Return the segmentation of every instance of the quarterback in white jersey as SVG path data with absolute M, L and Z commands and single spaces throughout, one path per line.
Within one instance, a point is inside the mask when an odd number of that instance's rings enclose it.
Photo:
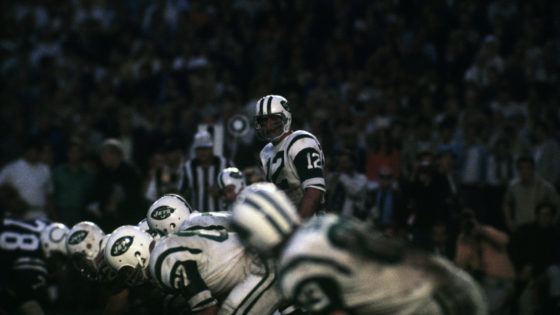
M 260 151 L 260 162 L 267 180 L 275 184 L 286 193 L 297 207 L 301 218 L 307 218 L 314 214 L 323 200 L 323 196 L 326 188 L 323 169 L 324 165 L 324 156 L 319 142 L 313 134 L 301 130 L 295 131 L 291 130 L 291 114 L 288 102 L 284 97 L 277 95 L 266 95 L 256 103 L 255 126 L 257 131 L 260 136 L 270 142 Z
M 233 207 L 232 223 L 247 246 L 263 254 L 277 258 L 277 268 L 282 294 L 290 301 L 305 311 L 315 314 L 452 314 L 479 315 L 487 314 L 487 308 L 482 291 L 468 274 L 446 260 L 417 251 L 394 239 L 388 238 L 378 232 L 373 231 L 369 225 L 331 214 L 314 217 L 301 226 L 295 208 L 280 190 L 268 187 L 242 194 Z
M 238 240 L 237 234 L 228 232 L 222 227 L 208 226 L 210 227 L 196 227 L 170 234 L 159 241 L 151 253 L 149 262 L 150 274 L 157 283 L 166 289 L 177 292 L 181 292 L 194 312 L 205 310 L 209 313 L 228 314 L 271 314 L 280 305 L 281 295 L 275 285 L 275 274 L 267 264 L 259 264 L 259 260 L 248 254 Z

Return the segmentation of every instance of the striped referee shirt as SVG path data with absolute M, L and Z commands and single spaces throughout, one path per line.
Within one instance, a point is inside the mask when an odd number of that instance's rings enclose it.
M 187 161 L 184 165 L 184 174 L 182 182 L 180 185 L 181 191 L 195 210 L 206 211 L 222 211 L 218 196 L 214 197 L 210 192 L 209 187 L 213 186 L 217 186 L 217 176 L 224 168 L 232 166 L 224 157 L 214 155 L 210 166 L 206 167 L 201 167 L 199 159 L 195 158 Z

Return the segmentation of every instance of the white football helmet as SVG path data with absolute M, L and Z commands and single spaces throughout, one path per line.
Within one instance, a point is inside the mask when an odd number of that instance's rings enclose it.
M 275 248 L 297 228 L 301 221 L 298 215 L 295 207 L 286 194 L 271 183 L 255 183 L 243 190 L 233 205 L 232 222 L 233 227 L 239 234 L 244 243 L 250 248 L 262 254 L 271 254 Z
M 148 279 L 147 269 L 151 250 L 155 242 L 151 236 L 136 226 L 130 225 L 126 225 L 117 228 L 111 234 L 104 249 L 104 257 L 107 262 L 129 285 L 134 286 L 141 284 Z
M 98 261 L 97 266 L 99 278 L 98 279 L 103 283 L 107 284 L 107 283 L 111 284 L 112 281 L 117 277 L 117 273 L 107 262 L 104 256 L 104 250 L 109 239 L 112 234 L 106 234 L 103 238 L 100 244 L 100 258 Z
M 48 259 L 58 254 L 63 256 L 67 256 L 68 252 L 66 246 L 66 237 L 70 230 L 67 226 L 62 223 L 52 223 L 45 227 L 42 231 L 40 235 L 41 246 L 45 256 Z
M 285 98 L 279 95 L 267 95 L 258 100 L 256 104 L 255 111 L 254 122 L 255 128 L 260 137 L 268 141 L 273 142 L 280 139 L 285 134 L 289 132 L 291 128 L 292 117 L 288 102 Z M 268 136 L 269 131 L 278 127 L 278 126 L 267 127 L 263 125 L 265 119 L 270 116 L 279 116 L 281 119 L 282 132 L 278 135 L 273 137 Z
M 185 199 L 179 195 L 175 194 L 166 194 L 154 202 L 150 207 L 147 214 L 147 221 L 150 229 L 154 230 L 163 235 L 177 231 L 183 222 L 188 219 L 189 216 L 192 211 L 191 207 Z
M 66 246 L 68 253 L 77 269 L 87 278 L 94 279 L 97 277 L 97 264 L 96 260 L 100 252 L 101 246 L 101 242 L 106 234 L 95 223 L 88 221 L 83 221 L 74 225 L 66 237 Z
M 234 167 L 229 167 L 222 170 L 218 175 L 218 179 L 217 183 L 219 189 L 223 191 L 225 187 L 231 185 L 235 185 L 235 193 L 238 194 L 246 185 L 245 179 L 243 174 L 238 168 Z
M 137 227 L 141 229 L 141 230 L 151 235 L 154 240 L 158 240 L 161 236 L 158 232 L 154 230 L 149 227 L 148 222 L 146 218 L 143 218 L 137 225 Z

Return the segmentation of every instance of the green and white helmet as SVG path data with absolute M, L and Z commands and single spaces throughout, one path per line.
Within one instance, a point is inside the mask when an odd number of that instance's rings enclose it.
M 237 231 L 246 246 L 263 254 L 269 254 L 290 235 L 300 225 L 301 221 L 296 209 L 291 201 L 284 192 L 279 189 L 272 183 L 255 183 L 243 190 L 233 205 L 232 210 L 232 221 L 233 229 Z
M 101 243 L 105 235 L 101 228 L 94 223 L 89 221 L 83 221 L 74 225 L 66 237 L 66 246 L 68 254 L 73 262 L 75 267 L 79 270 L 81 274 L 88 278 L 92 279 L 97 276 L 97 263 L 96 259 L 100 253 Z
M 182 197 L 176 194 L 166 194 L 154 202 L 149 209 L 146 218 L 150 229 L 154 230 L 163 235 L 177 231 L 183 222 L 188 219 L 192 211 L 192 209 L 188 202 Z
M 292 117 L 287 99 L 279 95 L 267 95 L 258 100 L 255 107 L 254 125 L 258 135 L 262 138 L 268 141 L 273 142 L 277 140 L 290 131 L 291 127 Z M 271 116 L 277 116 L 281 118 L 282 133 L 271 138 L 268 134 L 269 130 L 279 127 L 278 125 L 267 128 L 263 123 L 263 119 L 269 118 Z
M 143 231 L 136 226 L 130 225 L 127 225 L 116 228 L 111 234 L 104 248 L 104 257 L 106 261 L 129 285 L 133 286 L 138 285 L 148 279 L 147 270 L 151 249 L 155 240 L 148 233 Z
M 234 167 L 229 167 L 222 170 L 218 175 L 218 181 L 217 179 L 218 188 L 223 191 L 227 186 L 231 185 L 235 185 L 235 193 L 238 194 L 246 185 L 245 179 L 243 174 L 238 168 Z
M 94 260 L 99 252 L 100 247 L 100 243 L 105 235 L 101 228 L 94 223 L 89 221 L 83 221 L 74 225 L 66 237 L 66 245 L 69 256 L 79 254 L 83 255 L 90 260 Z

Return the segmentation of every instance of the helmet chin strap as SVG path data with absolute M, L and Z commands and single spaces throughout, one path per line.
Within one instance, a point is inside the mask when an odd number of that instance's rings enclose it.
M 142 261 L 141 254 L 137 252 L 135 255 L 136 258 L 139 263 L 140 267 L 141 267 L 141 271 L 143 275 L 144 279 L 148 279 L 147 271 L 145 267 L 146 267 L 146 263 Z

